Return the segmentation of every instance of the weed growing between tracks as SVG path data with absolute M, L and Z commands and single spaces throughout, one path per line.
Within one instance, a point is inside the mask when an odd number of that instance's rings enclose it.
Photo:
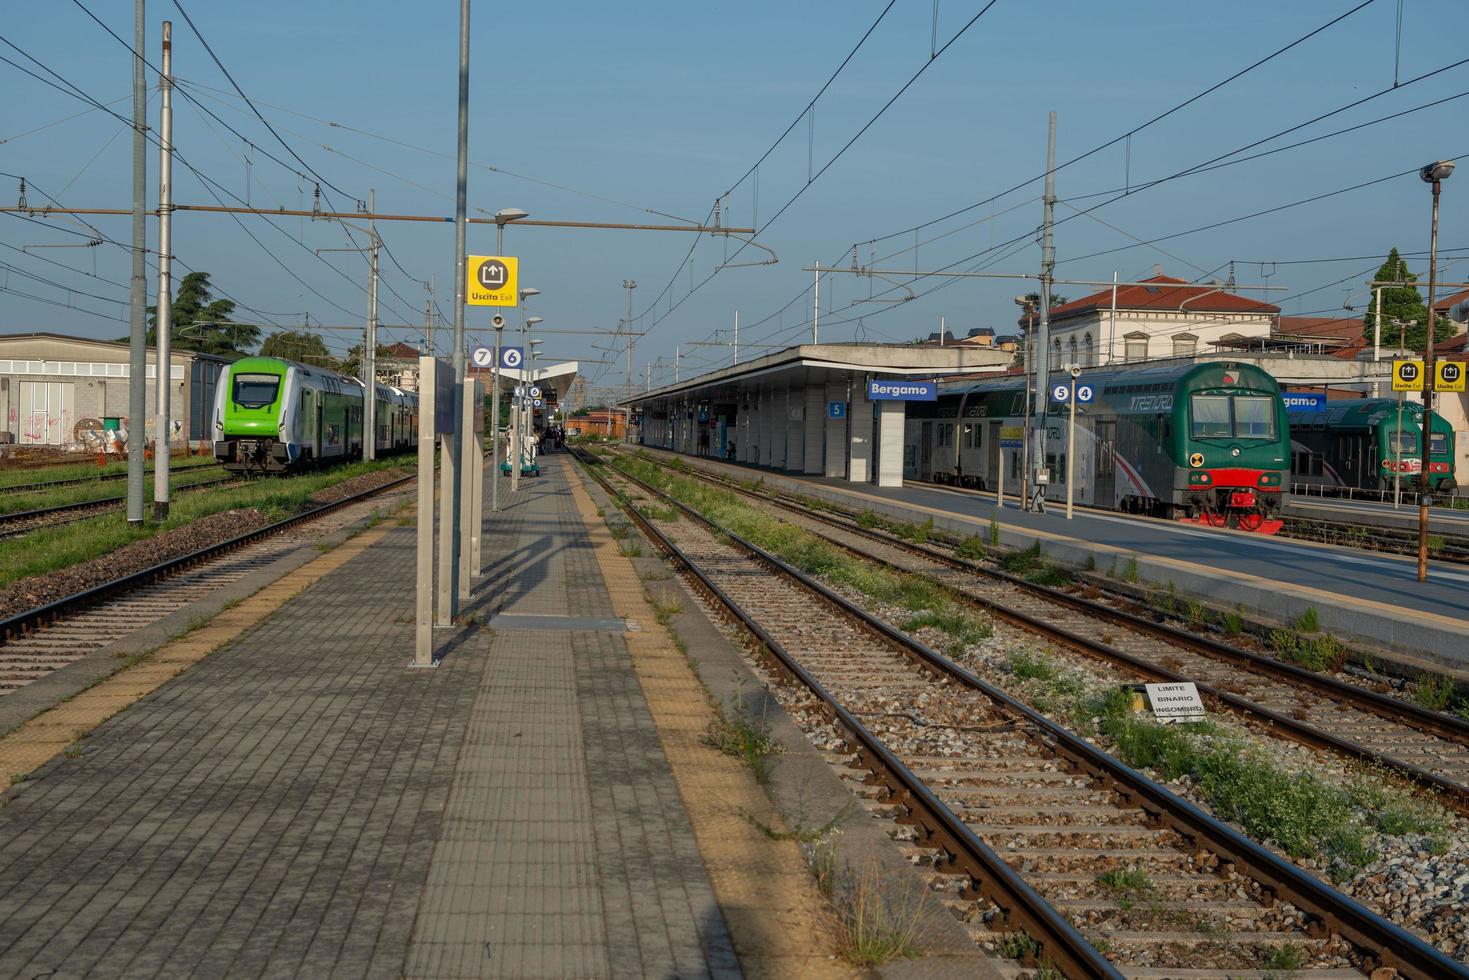
M 294 477 L 257 479 L 242 487 L 181 496 L 172 502 L 168 521 L 130 527 L 121 513 L 113 513 L 78 522 L 39 529 L 26 535 L 0 541 L 0 586 L 104 556 L 124 546 L 212 514 L 235 509 L 256 508 L 274 522 L 309 507 L 310 497 L 323 489 L 358 476 L 399 465 L 393 461 L 358 463 Z
M 768 783 L 779 749 L 764 719 L 753 719 L 748 715 L 743 697 L 731 697 L 728 705 L 717 702 L 713 704 L 716 715 L 706 734 L 706 744 L 745 763 L 760 784 Z
M 670 475 L 666 469 L 640 459 L 628 459 L 624 464 L 639 478 L 696 509 L 720 525 L 767 550 L 798 569 L 834 585 L 849 587 L 876 601 L 900 606 L 912 615 L 897 625 L 910 632 L 926 627 L 936 628 L 948 638 L 949 653 L 959 651 L 989 636 L 991 629 L 987 620 L 948 598 L 939 587 L 917 577 L 904 575 L 886 567 L 853 558 L 817 536 L 747 504 L 733 494 L 690 478 Z M 907 524 L 909 538 L 927 538 L 933 527 Z
M 1160 781 L 1185 785 L 1221 818 L 1235 822 L 1255 839 L 1274 844 L 1295 860 L 1311 859 L 1337 882 L 1348 880 L 1377 858 L 1377 836 L 1421 838 L 1421 849 L 1440 854 L 1446 846 L 1452 818 L 1436 804 L 1394 786 L 1379 773 L 1360 769 L 1338 784 L 1311 773 L 1287 769 L 1262 746 L 1214 722 L 1162 725 L 1133 710 L 1135 693 L 1125 688 L 1101 686 L 1043 654 L 1021 650 L 1010 655 L 1009 668 L 1024 697 L 1040 711 L 1065 720 L 1074 730 L 1092 736 L 1129 766 L 1152 771 Z
M 127 472 L 127 463 L 125 459 L 108 462 L 102 466 L 85 459 L 79 462 L 39 468 L 9 467 L 0 470 L 0 491 L 9 487 L 44 482 L 94 478 L 100 476 L 113 476 Z M 218 465 L 213 456 L 184 456 L 171 459 L 171 472 L 177 473 L 202 467 L 207 468 Z M 148 471 L 151 475 L 153 463 L 149 459 Z
M 11 514 L 29 510 L 93 501 L 104 502 L 122 498 L 126 489 L 123 481 L 96 481 L 75 485 L 23 493 L 6 494 L 0 497 L 0 514 Z M 186 490 L 197 482 L 211 482 L 225 475 L 224 470 L 209 466 L 193 466 L 172 472 L 170 484 L 174 491 Z M 153 480 L 151 470 L 145 480 L 146 499 L 151 500 Z

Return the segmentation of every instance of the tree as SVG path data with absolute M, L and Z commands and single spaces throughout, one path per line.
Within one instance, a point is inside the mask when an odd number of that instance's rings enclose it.
M 233 323 L 230 318 L 237 304 L 227 299 L 213 299 L 208 272 L 196 271 L 188 274 L 180 281 L 171 306 L 170 340 L 175 348 L 218 354 L 244 352 L 259 342 L 260 330 L 252 325 Z M 157 307 L 149 306 L 147 342 L 151 347 L 157 344 Z M 124 337 L 119 342 L 127 342 L 128 338 Z
M 1382 306 L 1382 325 L 1381 342 L 1384 348 L 1398 348 L 1401 339 L 1404 348 L 1409 352 L 1420 352 L 1424 350 L 1427 333 L 1427 309 L 1423 291 L 1413 284 L 1393 287 L 1381 286 Z M 1419 278 L 1409 271 L 1395 246 L 1375 276 L 1375 280 L 1417 283 Z M 1456 332 L 1456 326 L 1446 317 L 1437 317 L 1435 324 L 1435 343 L 1452 338 Z M 1377 291 L 1374 287 L 1364 320 L 1367 336 L 1372 336 L 1377 317 Z M 1406 323 L 1406 332 L 1398 325 Z
M 340 359 L 338 370 L 345 374 L 361 378 L 365 348 L 365 344 L 358 344 L 350 347 L 344 358 Z M 394 356 L 392 347 L 380 343 L 377 347 L 377 363 L 380 368 L 384 361 Z
M 264 340 L 259 349 L 260 356 L 285 358 L 308 364 L 335 369 L 338 363 L 337 359 L 331 356 L 319 335 L 306 330 L 287 330 L 273 333 Z
M 1051 297 L 1050 308 L 1054 309 L 1068 302 L 1068 297 L 1052 292 Z M 1039 312 L 1041 301 L 1041 297 L 1039 291 L 1033 291 L 1026 294 L 1024 298 L 1030 301 L 1036 308 Z

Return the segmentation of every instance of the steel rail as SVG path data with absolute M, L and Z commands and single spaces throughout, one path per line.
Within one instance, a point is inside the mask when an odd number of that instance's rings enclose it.
M 711 478 L 711 482 L 724 489 L 796 512 L 805 517 L 982 577 L 991 578 L 1067 608 L 1089 614 L 1217 660 L 1224 660 L 1270 679 L 1300 683 L 1333 695 L 1335 690 L 1315 684 L 1323 679 L 1388 707 L 1368 707 L 1353 700 L 1353 704 L 1400 724 L 1404 720 L 1395 710 L 1400 706 L 1431 718 L 1416 728 L 1456 741 L 1469 741 L 1469 724 L 1451 715 L 1444 715 L 1222 643 L 1216 645 L 1228 654 L 1216 654 L 1205 647 L 1217 641 L 1163 624 L 908 541 L 830 518 L 827 514 Z M 921 572 L 907 572 L 933 584 L 950 596 L 1101 662 L 1124 665 L 1157 682 L 1193 682 L 1201 692 L 1239 714 L 1252 717 L 1282 737 L 1388 769 L 1444 798 L 1440 801 L 1462 814 L 1469 815 L 1469 786 L 1313 726 L 1244 697 L 1134 655 L 1108 644 L 962 589 Z M 869 560 L 878 560 L 839 542 L 827 540 L 835 546 Z M 1253 659 L 1246 664 L 1235 660 L 1234 655 Z M 1441 724 L 1449 734 L 1436 730 Z
M 655 545 L 678 563 L 756 640 L 775 665 L 815 695 L 828 719 L 842 727 L 857 746 L 858 761 L 887 788 L 886 801 L 902 809 L 923 834 L 922 846 L 944 850 L 947 863 L 969 878 L 965 897 L 983 896 L 1001 910 L 1006 926 L 1020 929 L 1038 943 L 1045 958 L 1069 977 L 1119 978 L 1123 976 L 1078 930 L 988 846 L 856 717 L 845 708 L 788 651 L 656 526 L 651 523 L 584 458 L 584 450 L 573 450 L 589 474 L 618 502 Z M 703 517 L 672 498 L 665 498 L 699 520 Z
M 845 519 L 839 521 L 789 494 L 773 491 L 762 495 L 700 468 L 685 467 L 683 471 L 706 477 L 726 489 L 793 507 L 807 517 L 886 544 L 895 546 L 976 575 L 1000 581 L 1056 603 L 1187 648 L 1196 653 L 1243 668 L 1257 674 L 1308 687 L 1399 724 L 1408 719 L 1417 728 L 1461 744 L 1469 745 L 1469 720 L 1385 695 L 1206 636 L 1194 633 L 1055 588 L 1030 582 L 1019 576 L 928 547 L 860 527 L 848 510 L 839 510 Z
M 773 568 L 812 591 L 926 665 L 987 696 L 1024 719 L 1041 732 L 1049 747 L 1069 760 L 1079 770 L 1111 784 L 1118 793 L 1182 838 L 1232 863 L 1275 898 L 1288 901 L 1309 916 L 1308 934 L 1339 934 L 1360 952 L 1366 973 L 1388 965 L 1411 977 L 1433 978 L 1456 977 L 1469 979 L 1469 968 L 1409 932 L 1382 917 L 1225 824 L 961 666 L 857 606 L 789 564 L 613 464 L 608 464 L 621 476 L 671 504 Z
M 323 505 L 227 540 L 70 595 L 0 621 L 0 648 L 11 639 L 48 625 L 64 616 L 113 596 L 171 576 L 205 561 L 398 486 L 416 478 L 411 475 Z

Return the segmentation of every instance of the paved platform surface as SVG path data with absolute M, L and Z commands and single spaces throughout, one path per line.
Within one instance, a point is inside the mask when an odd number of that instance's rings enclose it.
M 401 527 L 312 586 L 264 622 L 94 730 L 77 757 L 60 756 L 0 797 L 0 976 L 734 976 L 738 966 L 601 581 L 564 486 L 563 461 L 554 459 L 490 527 L 483 553 L 498 560 L 477 611 L 486 616 L 532 616 L 514 629 L 445 631 L 441 667 L 407 670 L 412 644 L 413 531 Z M 545 617 L 569 616 L 571 629 L 549 629 Z
M 1035 536 L 1080 560 L 1092 553 L 1103 571 L 1113 556 L 1139 555 L 1141 567 L 1154 559 L 1155 581 L 1175 580 L 1186 592 L 1190 575 L 1216 599 L 1286 618 L 1297 617 L 1306 606 L 1317 607 L 1327 628 L 1371 639 L 1401 651 L 1415 651 L 1460 668 L 1469 667 L 1469 653 L 1462 642 L 1463 624 L 1469 621 L 1469 568 L 1433 563 L 1429 583 L 1416 581 L 1416 559 L 1120 514 L 1077 510 L 1070 522 L 1053 502 L 1045 514 L 1024 512 L 1011 495 L 1002 509 L 995 506 L 994 496 L 918 483 L 890 488 L 783 472 L 738 463 L 692 458 L 688 462 L 750 478 L 753 473 L 764 474 L 768 485 L 784 481 L 793 490 L 841 499 L 847 506 L 908 509 L 919 520 L 932 515 L 940 526 L 948 516 L 967 533 L 985 534 L 991 518 L 1000 522 L 1008 535 Z

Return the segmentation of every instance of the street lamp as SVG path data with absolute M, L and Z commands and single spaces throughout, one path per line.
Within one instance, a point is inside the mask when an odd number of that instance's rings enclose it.
M 1421 437 L 1422 443 L 1420 451 L 1423 461 L 1420 474 L 1418 581 L 1427 581 L 1428 530 L 1428 513 L 1430 504 L 1431 438 L 1433 399 L 1435 380 L 1435 312 L 1436 262 L 1440 185 L 1454 171 L 1454 161 L 1443 160 L 1424 166 L 1420 171 L 1420 178 L 1431 185 L 1432 191 L 1428 310 L 1423 385 L 1423 395 L 1425 411 Z
M 507 208 L 497 211 L 493 217 L 497 228 L 497 255 L 503 255 L 503 238 L 505 225 L 529 217 L 529 212 L 516 208 Z

